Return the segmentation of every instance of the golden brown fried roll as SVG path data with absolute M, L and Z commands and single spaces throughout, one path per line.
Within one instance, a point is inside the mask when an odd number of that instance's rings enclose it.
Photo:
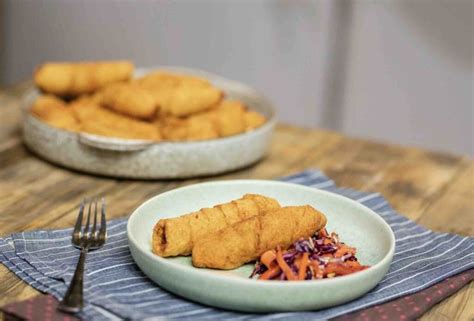
M 77 131 L 79 128 L 79 124 L 73 114 L 72 110 L 67 106 L 65 102 L 61 100 L 54 96 L 48 95 L 44 95 L 37 98 L 33 105 L 30 112 L 43 121 L 55 127 L 67 130 L 73 131 Z
M 302 237 L 308 237 L 325 226 L 327 218 L 321 213 L 310 206 L 291 206 L 268 211 L 262 215 L 255 216 L 208 235 L 198 240 L 194 245 L 192 252 L 193 266 L 221 269 L 233 269 L 258 258 L 261 254 L 278 246 L 286 248 Z
M 157 105 L 153 96 L 150 92 L 133 83 L 116 83 L 105 87 L 100 92 L 102 96 L 101 99 L 101 104 L 106 107 L 119 113 L 136 118 L 145 120 L 155 118 L 157 110 Z
M 141 77 L 135 81 L 138 85 L 147 90 L 154 96 L 157 103 L 160 107 L 161 114 L 181 117 L 204 111 L 209 109 L 216 105 L 222 99 L 223 95 L 222 91 L 214 87 L 206 80 L 192 76 L 178 75 L 160 72 Z
M 166 102 L 166 100 L 161 101 L 158 97 L 158 103 L 160 104 L 162 113 L 177 116 L 186 116 L 212 108 L 215 105 L 222 99 L 223 93 L 219 90 L 209 85 L 199 85 L 183 83 L 174 89 L 173 93 Z
M 154 253 L 163 257 L 183 255 L 189 255 L 191 252 L 195 243 L 201 238 L 233 224 L 237 222 L 253 216 L 260 215 L 266 211 L 280 207 L 279 203 L 274 199 L 259 195 L 251 194 L 246 194 L 240 199 L 228 203 L 215 206 L 212 208 L 204 208 L 199 211 L 181 216 L 176 218 L 166 219 L 160 219 L 154 228 L 152 239 L 152 248 Z
M 132 75 L 134 68 L 133 63 L 126 61 L 105 61 L 103 62 L 88 62 L 68 63 L 56 62 L 46 63 L 38 67 L 34 75 L 35 84 L 42 90 L 49 93 L 61 96 L 76 96 L 91 93 L 110 83 L 128 80 Z
M 211 111 L 210 116 L 214 121 L 220 137 L 224 137 L 238 134 L 244 132 L 246 128 L 244 116 L 246 107 L 239 101 L 233 100 L 227 100 L 222 102 L 217 106 L 215 110 Z
M 178 141 L 183 141 L 187 140 L 188 134 L 188 120 L 186 119 L 168 116 L 162 116 L 157 119 L 156 123 L 161 132 L 162 137 L 167 140 Z
M 171 116 L 163 117 L 159 122 L 159 124 L 163 138 L 168 140 L 179 141 L 189 141 L 211 139 L 218 138 L 219 135 L 212 119 L 205 114 L 199 114 L 184 118 L 173 117 Z
M 101 105 L 103 98 L 103 96 L 102 91 L 98 91 L 90 95 L 82 95 L 74 100 L 73 101 L 74 103 L 89 104 L 97 105 Z
M 126 116 L 115 113 L 107 109 L 97 105 L 76 102 L 71 104 L 74 114 L 81 124 L 81 131 L 97 135 L 122 138 L 135 139 L 154 140 L 156 141 L 161 140 L 161 136 L 156 125 L 146 122 L 137 120 Z
M 266 120 L 265 117 L 257 112 L 253 111 L 246 111 L 244 115 L 245 125 L 246 132 L 247 131 L 257 128 L 264 124 Z
M 259 126 L 265 121 L 265 118 L 256 112 L 250 112 L 246 111 L 246 107 L 239 101 L 231 100 L 227 100 L 222 102 L 211 110 L 195 114 L 185 118 L 180 118 L 169 116 L 164 116 L 161 121 L 162 127 L 162 134 L 165 139 L 174 140 L 198 140 L 211 139 L 235 135 Z

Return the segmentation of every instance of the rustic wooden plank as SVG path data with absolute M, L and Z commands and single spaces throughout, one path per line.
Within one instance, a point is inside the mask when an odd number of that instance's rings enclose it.
M 471 161 L 465 160 L 462 168 L 451 184 L 449 184 L 443 194 L 433 201 L 424 212 L 418 221 L 421 224 L 431 229 L 444 232 L 455 233 L 465 235 L 474 236 L 474 165 Z
M 20 126 L 21 120 L 21 111 L 19 105 L 19 100 L 16 96 L 11 94 L 7 94 L 4 92 L 0 92 L 0 111 L 1 115 L 0 130 L 0 151 L 13 145 L 20 143 L 20 136 L 21 130 Z
M 38 295 L 40 292 L 29 286 L 18 278 L 15 274 L 11 272 L 4 266 L 0 264 L 0 306 L 13 302 L 27 299 L 34 296 Z

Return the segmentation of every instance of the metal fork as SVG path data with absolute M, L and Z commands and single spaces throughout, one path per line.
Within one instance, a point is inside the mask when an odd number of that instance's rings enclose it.
M 101 218 L 100 227 L 98 224 L 98 199 L 89 200 L 85 199 L 81 202 L 78 216 L 75 225 L 72 236 L 72 242 L 73 246 L 81 250 L 80 255 L 72 281 L 63 299 L 58 306 L 58 309 L 70 313 L 76 313 L 82 310 L 83 306 L 83 289 L 84 269 L 86 257 L 88 252 L 101 248 L 105 244 L 107 236 L 106 231 L 106 208 L 105 199 L 102 197 L 101 206 Z M 82 226 L 85 207 L 88 207 L 87 216 L 85 226 Z M 92 229 L 90 229 L 91 215 L 93 215 L 93 222 Z

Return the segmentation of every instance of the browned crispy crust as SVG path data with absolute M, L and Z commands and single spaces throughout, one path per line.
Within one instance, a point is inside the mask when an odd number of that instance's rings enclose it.
M 292 206 L 271 210 L 262 215 L 252 217 L 232 225 L 217 232 L 208 235 L 198 240 L 193 247 L 192 255 L 193 265 L 197 267 L 203 267 L 219 269 L 233 269 L 258 258 L 261 254 L 278 246 L 286 248 L 302 237 L 308 237 L 325 226 L 326 218 L 323 214 L 310 206 Z
M 54 96 L 50 95 L 44 95 L 37 98 L 33 105 L 31 109 L 31 113 L 46 123 L 52 126 L 63 129 L 73 131 L 78 131 L 80 127 L 79 123 L 75 117 L 71 109 L 67 107 L 67 104 L 63 101 Z
M 138 85 L 147 90 L 153 95 L 162 115 L 179 117 L 183 117 L 210 109 L 220 102 L 223 97 L 223 92 L 210 84 L 207 80 L 196 77 L 190 76 L 172 74 L 161 72 L 157 72 L 138 79 L 135 81 Z
M 175 218 L 159 220 L 154 228 L 152 240 L 152 248 L 154 253 L 163 257 L 183 255 L 190 255 L 194 245 L 199 239 L 247 218 L 260 215 L 266 211 L 280 207 L 277 201 L 271 198 L 254 194 L 246 194 L 240 199 L 223 204 L 218 205 L 211 208 L 205 208 L 198 211 Z
M 140 87 L 133 83 L 122 82 L 113 84 L 107 86 L 99 92 L 101 96 L 100 104 L 118 113 L 139 119 L 146 120 L 153 119 L 156 115 L 158 106 L 152 94 L 148 91 Z
M 100 106 L 89 103 L 77 102 L 71 104 L 70 108 L 72 109 L 75 116 L 80 121 L 80 130 L 92 134 L 113 137 L 132 139 L 152 140 L 157 141 L 161 140 L 161 136 L 157 127 L 153 124 L 118 114 Z
M 77 63 L 57 62 L 46 63 L 38 67 L 34 74 L 34 80 L 36 85 L 42 90 L 47 93 L 63 96 L 73 97 L 85 94 L 90 94 L 108 84 L 121 81 L 127 80 L 131 78 L 134 68 L 133 64 L 128 61 L 105 61 L 101 62 L 81 62 Z

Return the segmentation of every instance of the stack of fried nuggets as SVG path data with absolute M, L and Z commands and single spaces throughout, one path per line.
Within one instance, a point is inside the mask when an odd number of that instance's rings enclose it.
M 112 61 L 108 62 L 62 63 L 46 63 L 37 69 L 34 76 L 35 84 L 44 93 L 33 104 L 31 111 L 36 117 L 53 126 L 64 130 L 85 132 L 98 135 L 130 139 L 185 141 L 213 139 L 242 133 L 261 126 L 266 120 L 261 114 L 248 110 L 246 106 L 237 100 L 225 100 L 223 92 L 204 79 L 193 76 L 156 72 L 137 79 L 132 79 L 134 67 L 132 63 L 125 61 Z

